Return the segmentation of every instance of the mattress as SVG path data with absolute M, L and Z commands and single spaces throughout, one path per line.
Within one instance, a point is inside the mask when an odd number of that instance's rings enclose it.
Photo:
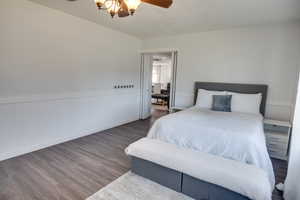
M 263 117 L 259 114 L 251 114 L 232 112 L 219 112 L 193 107 L 192 108 L 176 113 L 165 116 L 156 121 L 150 130 L 147 137 L 151 139 L 155 139 L 176 145 L 179 147 L 190 149 L 215 155 L 252 165 L 264 170 L 268 175 L 270 183 L 273 189 L 275 183 L 275 179 L 272 164 L 269 156 L 267 150 L 263 127 Z

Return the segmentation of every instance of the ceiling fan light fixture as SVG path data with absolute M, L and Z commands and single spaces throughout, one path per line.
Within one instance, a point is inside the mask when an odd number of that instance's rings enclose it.
M 133 15 L 136 10 L 141 3 L 141 0 L 124 0 L 124 1 L 126 4 L 128 8 L 128 11 L 129 9 L 131 15 Z
M 96 5 L 99 10 L 106 10 L 113 18 L 116 14 L 121 18 L 126 17 L 134 14 L 137 9 L 142 2 L 157 6 L 164 8 L 168 8 L 172 5 L 173 1 L 174 0 L 94 0 L 94 1 Z M 74 0 L 67 0 L 70 1 L 76 1 Z
M 117 12 L 118 14 L 118 12 L 120 9 L 120 5 L 119 0 L 106 0 L 105 3 L 105 7 L 112 17 L 114 17 Z
M 102 9 L 106 0 L 94 0 L 96 5 L 98 8 L 98 9 Z

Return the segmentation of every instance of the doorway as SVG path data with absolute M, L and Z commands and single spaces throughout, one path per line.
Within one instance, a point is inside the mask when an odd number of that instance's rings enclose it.
M 156 115 L 160 113 L 164 114 L 168 112 L 174 106 L 175 102 L 176 81 L 177 69 L 177 51 L 169 51 L 164 52 L 150 52 L 142 53 L 141 58 L 141 94 L 140 117 L 142 119 L 146 119 L 152 115 Z

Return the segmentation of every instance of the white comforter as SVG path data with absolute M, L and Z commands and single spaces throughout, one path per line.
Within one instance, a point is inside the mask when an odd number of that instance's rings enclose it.
M 218 112 L 193 107 L 187 110 L 165 116 L 156 121 L 149 132 L 147 137 L 154 139 L 158 139 L 170 143 L 175 144 L 181 147 L 188 148 L 216 155 L 254 165 L 264 170 L 268 173 L 271 186 L 274 187 L 275 181 L 272 164 L 267 151 L 263 128 L 262 116 L 253 114 Z

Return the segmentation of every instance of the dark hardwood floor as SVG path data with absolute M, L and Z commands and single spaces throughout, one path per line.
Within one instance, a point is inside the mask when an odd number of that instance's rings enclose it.
M 152 123 L 158 118 L 166 114 L 166 111 L 154 111 L 151 119 L 138 121 L 81 138 L 21 156 L 15 158 L 0 162 L 0 200 L 83 200 L 114 180 L 126 172 L 130 169 L 130 161 L 124 153 L 124 148 L 134 141 L 145 136 Z M 276 182 L 282 182 L 286 175 L 286 162 L 277 160 L 273 160 L 276 177 Z M 281 194 L 275 190 L 273 197 L 274 200 L 278 200 L 282 199 Z

